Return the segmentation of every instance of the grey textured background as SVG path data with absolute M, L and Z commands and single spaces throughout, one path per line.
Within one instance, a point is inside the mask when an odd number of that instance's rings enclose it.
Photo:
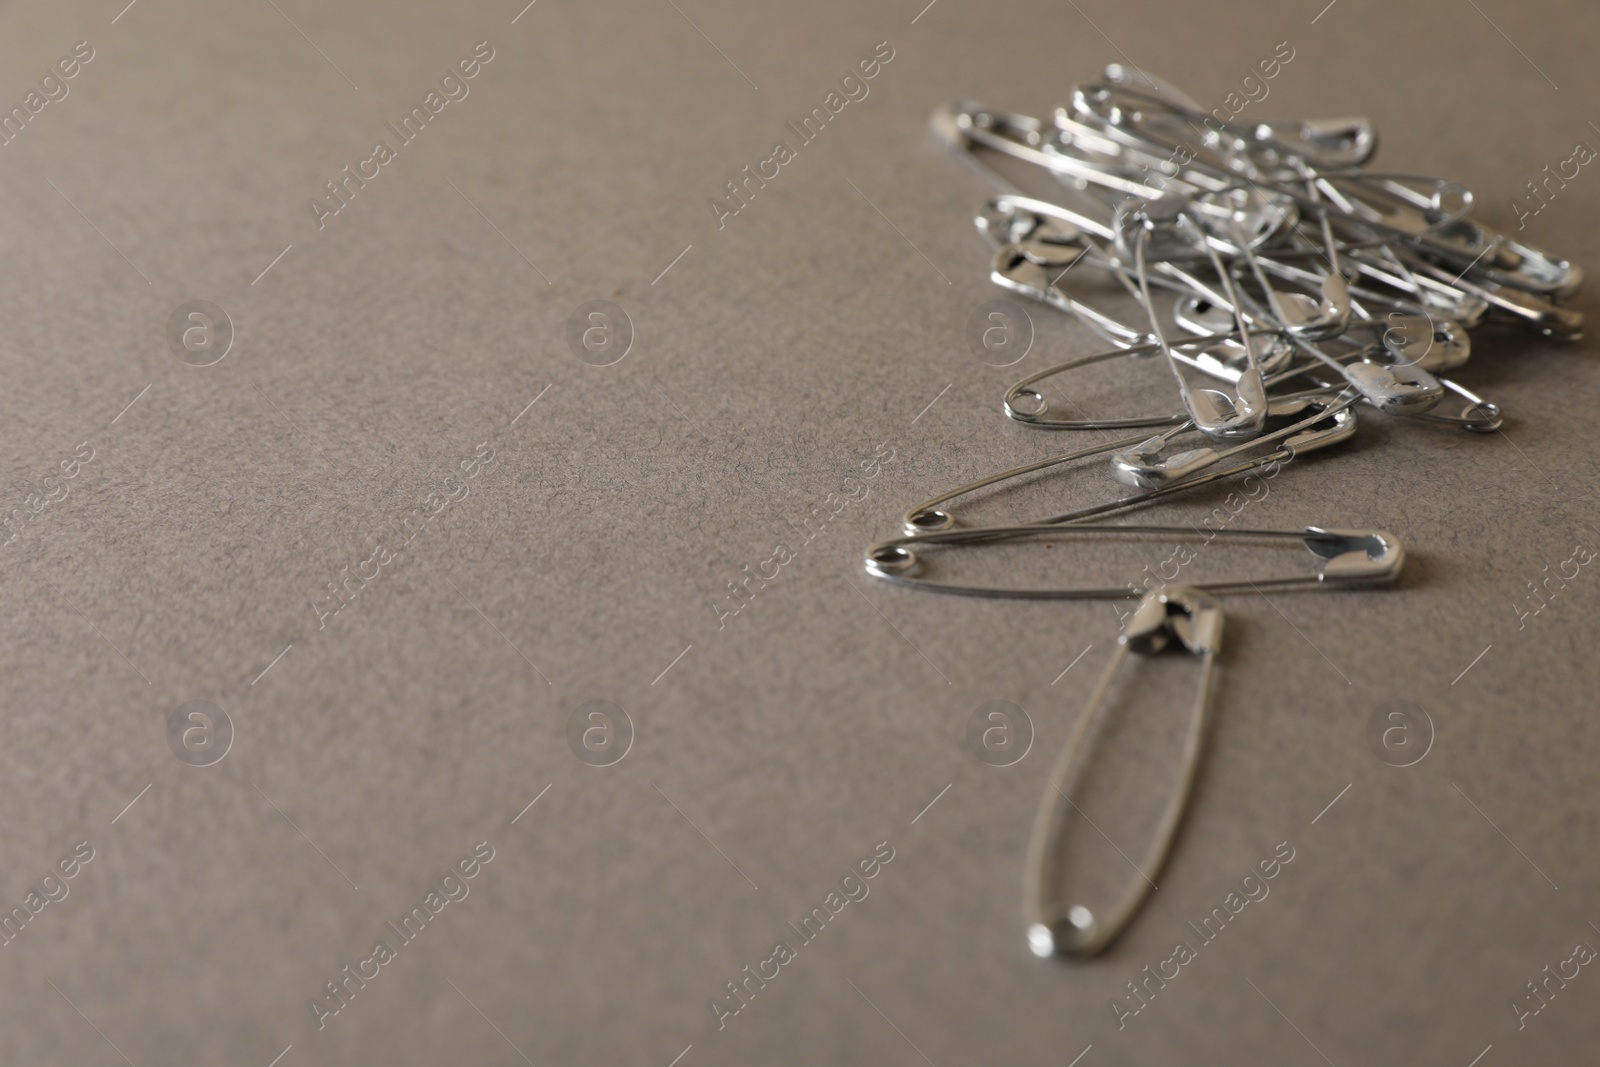
M 80 840 L 95 857 L 0 955 L 0 1062 L 398 1064 L 1069 1063 L 1288 1063 L 1565 1064 L 1593 1058 L 1600 979 L 1589 967 L 1520 1032 L 1508 1001 L 1582 939 L 1598 945 L 1593 570 L 1519 630 L 1516 605 L 1595 528 L 1593 349 L 1489 331 L 1461 378 L 1508 408 L 1505 434 L 1483 437 L 1367 416 L 1356 442 L 1281 475 L 1250 525 L 1373 524 L 1405 538 L 1412 563 L 1395 591 L 1232 599 L 1210 751 L 1183 837 L 1143 916 L 1111 953 L 1088 965 L 1043 964 L 1026 953 L 1018 908 L 1022 847 L 1043 777 L 1111 651 L 1116 616 L 1104 605 L 994 603 L 922 596 L 869 582 L 858 556 L 910 504 L 958 482 L 1065 446 L 999 416 L 999 390 L 1042 359 L 1091 350 L 1085 330 L 1039 311 L 1037 351 L 1011 370 L 984 367 L 962 340 L 967 314 L 992 294 L 969 212 L 986 187 L 929 140 L 927 112 L 960 95 L 1041 115 L 1104 62 L 1127 58 L 1216 103 L 1280 40 L 1297 51 L 1250 116 L 1367 114 L 1381 126 L 1383 167 L 1460 178 L 1502 227 L 1524 183 L 1597 133 L 1596 10 L 1574 2 L 1228 3 L 782 4 L 537 1 L 442 3 L 8 3 L 0 14 L 0 98 L 9 108 L 78 39 L 97 55 L 0 155 L 5 509 L 20 508 L 82 441 L 95 459 L 5 548 L 0 683 L 0 899 L 9 910 Z M 320 231 L 305 203 L 481 39 L 496 52 L 469 90 Z M 884 39 L 896 50 L 870 88 L 720 232 L 706 201 Z M 470 889 L 319 1032 L 307 1003 L 481 840 L 497 851 Z M 1107 1004 L 1282 841 L 1297 851 L 1271 889 L 1119 1033 Z M 707 1005 L 881 840 L 896 851 L 870 888 L 720 1032 Z M 495 461 L 322 631 L 311 603 L 482 441 Z M 894 462 L 723 629 L 712 605 L 885 442 Z M 1600 177 L 1587 168 L 1525 231 L 1558 254 L 1596 264 Z M 980 764 L 962 743 L 968 715 L 991 699 L 1023 705 L 1038 731 L 1029 756 L 1005 770 Z M 622 763 L 586 767 L 564 742 L 568 714 L 591 698 L 620 703 L 639 733 Z M 217 301 L 238 330 L 225 360 L 193 369 L 166 348 L 167 315 L 191 298 Z M 1416 767 L 1384 766 L 1363 738 L 1373 710 L 1399 699 L 1427 708 L 1438 736 Z M 567 316 L 593 298 L 624 306 L 638 336 L 616 366 L 582 364 L 565 344 Z M 197 698 L 225 708 L 238 734 L 221 763 L 187 767 L 166 746 L 168 715 Z M 1059 484 L 1054 499 L 1094 501 L 1109 488 L 1100 477 Z M 1119 790 L 1159 791 L 1161 770 L 1133 761 Z M 1197 517 L 1220 493 L 1160 511 Z

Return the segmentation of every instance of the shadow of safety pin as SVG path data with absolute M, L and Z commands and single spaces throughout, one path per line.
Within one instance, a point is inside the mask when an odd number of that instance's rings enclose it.
M 1118 639 L 1118 648 L 1091 697 L 1089 706 L 1054 767 L 1033 827 L 1024 874 L 1024 912 L 1030 949 L 1042 959 L 1058 955 L 1092 956 L 1109 946 L 1129 925 L 1154 887 L 1149 877 L 1158 873 L 1174 842 L 1198 768 L 1208 717 L 1209 691 L 1222 636 L 1223 613 L 1212 599 L 1189 588 L 1173 587 L 1146 597 Z M 1092 743 L 1107 715 L 1107 693 L 1117 672 L 1131 651 L 1144 658 L 1170 648 L 1198 657 L 1201 671 L 1177 774 L 1153 837 L 1138 866 L 1138 872 L 1103 916 L 1080 904 L 1062 901 L 1058 888 L 1067 819 L 1077 808 L 1070 795 L 1081 778 Z

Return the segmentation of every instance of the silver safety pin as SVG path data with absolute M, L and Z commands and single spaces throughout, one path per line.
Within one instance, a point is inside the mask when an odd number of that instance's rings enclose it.
M 1289 456 L 1346 440 L 1355 433 L 1356 419 L 1351 407 L 1358 395 L 1348 390 L 1334 396 L 1325 390 L 1273 398 L 1266 406 L 1268 415 L 1296 420 L 1222 451 L 1206 446 L 1169 452 L 1167 448 L 1184 427 L 1175 427 L 1115 453 L 1112 458 L 1112 477 L 1125 484 L 1147 490 L 1190 484 L 1200 472 L 1246 450 L 1277 441 Z M 1260 458 L 1234 470 L 1271 462 L 1271 458 Z
M 1346 403 L 1338 408 L 1301 396 L 1277 400 L 1280 414 L 1312 408 L 1313 414 L 1287 428 L 1223 453 L 1200 474 L 1193 467 L 1188 475 L 1120 498 L 1032 521 L 1029 525 L 1067 523 L 1137 507 L 1167 495 L 1275 464 L 1285 464 L 1303 454 L 1346 440 L 1355 430 L 1354 416 Z M 1052 457 L 995 474 L 926 500 L 908 511 L 901 521 L 908 535 L 951 529 L 960 520 L 946 504 L 953 499 L 1014 478 L 1114 450 L 1123 451 L 1150 444 L 1152 439 L 1137 437 L 1117 440 Z M 1215 466 L 1222 458 L 1284 439 L 1273 451 L 1224 467 Z M 1189 428 L 1186 420 L 1179 428 Z
M 1118 638 L 1117 650 L 1090 698 L 1090 704 L 1054 766 L 1034 823 L 1025 864 L 1023 909 L 1030 949 L 1042 959 L 1057 955 L 1091 956 L 1103 950 L 1126 929 L 1155 885 L 1150 879 L 1160 871 L 1172 848 L 1196 777 L 1206 730 L 1212 676 L 1221 645 L 1223 613 L 1213 600 L 1191 589 L 1173 588 L 1148 596 Z M 1067 820 L 1078 808 L 1071 795 L 1082 778 L 1089 750 L 1108 714 L 1107 694 L 1114 677 L 1130 652 L 1149 657 L 1169 648 L 1198 657 L 1201 670 L 1175 780 L 1152 839 L 1136 866 L 1139 876 L 1132 879 L 1102 915 L 1083 905 L 1062 900 L 1058 888 Z
M 1243 530 L 1221 529 L 1200 534 L 1195 527 L 1088 524 L 1032 524 L 966 528 L 908 535 L 870 545 L 864 556 L 865 570 L 874 577 L 913 589 L 955 595 L 1013 599 L 1069 600 L 1137 598 L 1146 592 L 1137 586 L 1006 587 L 965 585 L 931 580 L 918 576 L 925 562 L 918 550 L 925 546 L 957 546 L 988 545 L 1035 539 L 1097 538 L 1128 540 L 1168 540 L 1200 536 L 1206 544 L 1212 540 L 1299 543 L 1313 557 L 1311 574 L 1185 583 L 1192 588 L 1215 594 L 1331 588 L 1388 584 L 1397 580 L 1405 563 L 1405 549 L 1397 537 L 1385 531 L 1308 526 L 1300 531 Z
M 1377 133 L 1371 121 L 1360 117 L 1256 122 L 1248 127 L 1229 122 L 1219 122 L 1195 100 L 1163 80 L 1147 73 L 1117 64 L 1109 64 L 1101 75 L 1110 86 L 1142 92 L 1176 108 L 1187 125 L 1198 129 L 1207 138 L 1218 136 L 1195 124 L 1208 120 L 1248 149 L 1268 148 L 1280 156 L 1300 157 L 1320 168 L 1342 168 L 1362 165 L 1370 159 L 1377 146 Z

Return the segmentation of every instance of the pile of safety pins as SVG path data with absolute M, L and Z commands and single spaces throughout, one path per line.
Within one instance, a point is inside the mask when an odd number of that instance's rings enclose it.
M 1470 330 L 1490 321 L 1517 323 L 1548 337 L 1575 341 L 1584 327 L 1581 314 L 1559 305 L 1581 287 L 1582 270 L 1471 219 L 1471 191 L 1451 181 L 1364 171 L 1378 138 L 1366 119 L 1223 123 L 1176 89 L 1141 72 L 1113 64 L 1055 110 L 1053 124 L 963 101 L 934 112 L 934 133 L 1006 190 L 981 204 L 975 226 L 995 246 L 990 278 L 1003 289 L 1072 314 L 1115 348 L 1032 373 L 1006 390 L 1004 412 L 1023 426 L 1051 430 L 1143 430 L 1137 435 L 1060 454 L 962 486 L 915 506 L 904 517 L 905 535 L 868 548 L 867 572 L 889 582 L 937 592 L 1023 598 L 1132 598 L 1141 601 L 1118 637 L 1118 649 L 1048 784 L 1030 845 L 1024 904 L 1030 946 L 1039 955 L 1098 953 L 1131 922 L 1175 836 L 1201 751 L 1211 670 L 1219 647 L 1223 614 L 1208 594 L 1381 583 L 1397 579 L 1405 553 L 1394 535 L 1376 530 L 1220 531 L 1227 537 L 1303 544 L 1312 557 L 1312 573 L 1296 577 L 1167 585 L 1055 588 L 966 585 L 924 578 L 929 549 L 1069 537 L 1175 538 L 1193 528 L 1087 524 L 1083 520 L 1136 507 L 1176 492 L 1289 462 L 1353 435 L 1358 402 L 1384 414 L 1492 434 L 1501 427 L 1501 409 L 1441 374 L 1467 361 Z M 1129 651 L 1148 654 L 1177 647 L 1200 658 L 1204 670 L 1173 793 L 1134 881 L 1104 914 L 1059 899 L 1059 865 L 1068 805 L 1104 711 L 1110 681 Z M 1011 525 L 961 525 L 950 502 L 986 487 L 1109 452 L 1112 477 L 1133 491 L 1106 502 Z M 1170 369 L 1181 411 L 1138 417 L 1059 417 L 1042 390 L 1076 368 L 1121 358 L 1163 362 Z M 1144 323 L 1130 326 L 1081 296 L 1087 272 L 1135 300 Z M 1000 157 L 1033 165 L 1060 184 L 1048 200 L 1025 196 L 998 165 Z

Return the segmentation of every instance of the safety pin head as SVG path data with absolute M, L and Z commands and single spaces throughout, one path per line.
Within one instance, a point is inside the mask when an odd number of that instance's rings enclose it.
M 1257 366 L 1247 366 L 1240 370 L 1235 381 L 1235 397 L 1216 389 L 1188 387 L 1183 392 L 1183 399 L 1197 429 L 1214 440 L 1224 441 L 1247 440 L 1258 435 L 1263 427 L 1268 410 L 1268 402 L 1260 370 Z
M 1049 293 L 1064 267 L 1058 268 L 1042 263 L 1021 246 L 1011 243 L 998 249 L 992 260 L 991 279 L 994 284 L 1042 302 L 1050 302 Z M 1067 265 L 1076 260 L 1074 255 Z
M 1354 410 L 1349 405 L 1329 410 L 1326 417 L 1285 439 L 1282 445 L 1292 456 L 1319 449 L 1348 440 L 1356 432 L 1357 422 Z M 1307 408 L 1319 406 L 1327 409 L 1328 403 L 1322 398 L 1307 398 Z M 1284 411 L 1275 403 L 1274 414 Z
M 1353 584 L 1386 583 L 1397 579 L 1406 560 L 1403 546 L 1393 534 L 1383 531 L 1306 527 L 1304 545 L 1315 558 L 1318 580 L 1326 584 Z
M 1425 412 L 1438 404 L 1443 395 L 1443 387 L 1434 376 L 1417 366 L 1386 367 L 1371 363 L 1359 362 L 1346 367 L 1344 373 L 1347 380 L 1359 390 L 1372 405 L 1389 414 L 1405 414 Z
M 1223 612 L 1214 599 L 1196 590 L 1185 587 L 1171 587 L 1145 596 L 1117 640 L 1132 651 L 1147 655 L 1157 654 L 1177 642 L 1183 651 L 1199 655 L 1211 654 L 1220 650 Z
M 1167 455 L 1162 451 L 1181 426 L 1113 454 L 1112 474 L 1117 481 L 1142 489 L 1158 489 L 1183 481 L 1222 459 L 1224 454 L 1208 447 L 1195 448 Z M 1348 404 L 1338 405 L 1323 392 L 1275 398 L 1263 402 L 1263 411 L 1274 421 L 1286 419 L 1302 427 L 1285 438 L 1282 447 L 1291 455 L 1327 446 L 1348 439 L 1356 430 L 1355 416 Z M 1318 412 L 1326 412 L 1326 418 L 1315 419 Z M 1280 429 L 1276 432 L 1283 435 L 1288 429 Z
M 1470 339 L 1465 329 L 1453 319 L 1434 319 L 1428 315 L 1391 315 L 1382 335 L 1383 348 L 1400 364 L 1416 366 L 1431 372 L 1453 369 L 1467 363 L 1471 353 Z
M 1000 246 L 1011 245 L 1030 246 L 1035 243 L 1077 248 L 1079 256 L 1089 248 L 1082 230 L 1066 220 L 1037 213 L 1002 196 L 985 200 L 974 215 L 974 223 L 977 230 Z M 1038 262 L 1058 262 L 1060 253 L 1052 253 L 1048 260 L 1034 259 Z
M 1146 200 L 1129 200 L 1119 206 L 1113 218 L 1112 226 L 1115 247 L 1130 263 L 1136 260 L 1136 241 L 1144 240 L 1143 256 L 1150 260 L 1180 259 L 1194 256 L 1201 251 L 1197 242 L 1204 239 L 1186 215 L 1195 199 L 1193 194 L 1180 190 L 1170 190 L 1157 197 Z
M 1117 481 L 1142 489 L 1155 489 L 1183 480 L 1218 462 L 1221 456 L 1214 448 L 1202 447 L 1165 455 L 1162 451 L 1169 439 L 1164 435 L 1158 435 L 1130 448 L 1114 454 L 1112 461 L 1112 474 Z

